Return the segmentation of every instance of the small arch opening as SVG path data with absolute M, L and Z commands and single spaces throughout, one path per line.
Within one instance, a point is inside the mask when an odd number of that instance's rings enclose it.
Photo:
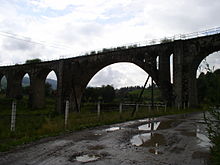
M 171 54 L 170 57 L 170 74 L 171 82 L 173 85 L 173 54 Z
M 23 77 L 21 82 L 22 84 L 22 90 L 23 96 L 25 99 L 29 97 L 30 91 L 30 77 L 28 73 L 26 73 Z
M 53 70 L 49 72 L 45 80 L 45 92 L 46 106 L 54 107 L 55 109 L 55 105 L 57 93 L 57 76 L 55 72 L 55 70 L 54 72 Z
M 157 56 L 156 61 L 156 67 L 158 71 L 159 69 L 159 56 Z
M 5 75 L 1 77 L 0 84 L 0 91 L 1 95 L 6 95 L 7 85 L 7 79 Z

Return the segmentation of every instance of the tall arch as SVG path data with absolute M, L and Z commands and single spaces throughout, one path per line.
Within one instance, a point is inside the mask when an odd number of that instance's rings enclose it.
M 26 72 L 23 70 L 13 70 L 7 73 L 8 86 L 7 91 L 7 96 L 14 99 L 21 99 L 22 97 L 22 80 Z
M 45 85 L 46 79 L 49 73 L 53 71 L 57 78 L 57 74 L 55 70 L 48 68 L 43 68 L 45 69 L 41 69 L 39 72 L 32 74 L 31 79 L 31 92 L 30 90 L 31 96 L 31 102 L 32 108 L 43 108 L 45 105 Z
M 113 72 L 117 72 L 119 74 L 117 76 L 120 76 L 120 72 L 118 72 L 115 70 L 111 70 L 110 66 L 111 67 L 116 67 L 120 65 L 120 66 L 124 65 L 124 67 L 118 67 L 118 69 L 132 69 L 132 70 L 137 72 L 141 72 L 141 75 L 146 76 L 142 78 L 138 77 L 138 80 L 133 78 L 129 78 L 133 81 L 140 82 L 135 84 L 138 85 L 144 85 L 146 79 L 149 73 L 148 73 L 139 66 L 137 64 L 130 62 L 117 62 L 106 66 L 105 66 L 99 70 L 97 72 L 97 70 L 91 74 L 90 78 L 87 84 L 86 85 L 87 87 L 90 83 L 92 86 L 92 79 L 94 82 L 94 77 L 95 79 L 97 75 L 98 76 L 101 78 L 103 76 L 105 76 L 104 79 L 107 78 L 109 79 L 107 80 L 113 80 L 114 78 Z M 126 86 L 126 82 L 121 82 L 119 86 Z M 106 81 L 105 83 L 103 80 L 102 84 L 99 84 L 99 86 L 102 85 L 108 85 Z M 107 71 L 104 75 L 98 75 L 102 72 L 103 74 L 106 70 Z M 132 74 L 130 70 L 130 75 Z M 134 76 L 138 76 L 136 75 L 131 75 Z M 108 72 L 106 69 L 108 68 Z M 129 79 L 125 80 L 128 81 L 128 80 Z M 125 70 L 124 72 L 126 72 Z M 128 70 L 127 72 L 129 72 Z M 117 77 L 119 78 L 121 77 Z
M 94 66 L 90 67 L 92 68 L 88 67 L 89 69 L 86 70 L 86 72 L 82 72 L 79 77 L 77 75 L 76 77 L 81 81 L 74 81 L 72 88 L 73 89 L 71 94 L 70 95 L 70 99 L 72 103 L 71 104 L 73 107 L 74 105 L 77 107 L 75 107 L 79 112 L 81 100 L 85 89 L 89 82 L 94 76 L 96 74 L 101 70 L 106 67 L 113 64 L 121 62 L 127 62 L 132 63 L 140 68 L 145 71 L 146 71 L 146 66 L 144 69 L 143 65 L 140 65 L 140 63 L 137 59 L 137 61 L 133 60 L 129 61 L 130 60 L 126 60 L 120 61 L 113 60 L 105 62 L 102 63 L 102 62 L 97 63 L 97 65 L 91 64 L 92 65 Z M 147 74 L 153 74 L 153 77 L 155 77 L 155 73 L 154 75 L 152 69 L 150 73 Z M 157 79 L 155 81 L 157 84 Z M 75 80 L 77 79 L 75 77 L 75 79 L 73 78 Z
M 101 92 L 102 97 L 102 101 L 107 102 L 112 99 L 109 98 L 111 95 L 113 99 L 113 94 L 112 85 L 115 89 L 119 89 L 118 90 L 123 87 L 128 87 L 132 89 L 141 89 L 142 86 L 144 86 L 146 80 L 149 74 L 137 65 L 130 62 L 120 62 L 118 63 L 112 64 L 107 66 L 103 68 L 94 75 L 89 82 L 87 86 L 88 87 L 92 87 L 90 86 L 96 87 L 100 87 L 103 89 L 108 90 L 111 94 L 107 96 L 106 94 Z M 96 101 L 94 100 L 98 101 L 97 99 L 98 97 L 96 93 L 94 93 L 94 96 L 92 96 L 88 93 L 84 93 L 83 101 L 86 102 L 91 101 L 89 100 Z M 133 98 L 132 100 L 130 96 L 125 99 L 128 101 L 138 101 Z M 148 81 L 148 83 L 146 87 L 151 85 L 151 81 Z M 94 91 L 94 89 L 90 88 L 89 89 L 90 91 Z M 144 101 L 149 101 L 152 99 L 148 98 L 148 99 Z M 162 97 L 157 97 L 157 99 L 161 98 Z M 96 99 L 92 98 L 91 97 L 95 97 L 95 98 Z M 102 86 L 104 85 L 105 87 Z
M 6 95 L 7 85 L 7 77 L 5 75 L 1 74 L 0 75 L 0 92 L 1 94 Z
M 140 67 L 135 64 L 130 62 L 119 62 L 117 63 L 111 64 L 107 66 L 106 66 L 94 74 L 89 81 L 90 82 L 86 85 L 89 86 L 93 86 L 97 84 L 99 85 L 97 86 L 105 85 L 109 85 L 109 82 L 111 82 L 115 85 L 117 85 L 116 88 L 120 87 L 131 86 L 143 86 L 148 75 L 149 74 Z M 125 78 L 123 81 L 122 79 L 121 81 L 120 76 L 124 76 Z M 128 75 L 132 77 L 125 77 L 126 74 L 130 74 Z M 117 81 L 120 79 L 120 82 L 116 82 L 115 82 L 117 78 Z M 139 72 L 140 75 L 135 75 Z M 101 83 L 97 82 L 100 81 Z

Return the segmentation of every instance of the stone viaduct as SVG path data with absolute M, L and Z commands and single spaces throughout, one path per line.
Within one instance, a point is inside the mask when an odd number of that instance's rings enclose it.
M 6 96 L 12 98 L 21 98 L 22 94 L 22 79 L 27 72 L 30 78 L 30 97 L 29 95 L 30 105 L 34 108 L 40 108 L 44 106 L 45 92 L 44 93 L 45 80 L 49 72 L 54 71 L 57 77 L 57 98 L 56 105 L 58 113 L 63 113 L 65 108 L 65 101 L 69 99 L 71 109 L 79 109 L 83 93 L 88 83 L 97 72 L 109 65 L 120 62 L 129 62 L 137 65 L 149 74 L 154 80 L 157 85 L 161 90 L 164 101 L 170 106 L 178 106 L 183 107 L 184 104 L 193 107 L 198 105 L 197 94 L 196 74 L 198 66 L 204 58 L 212 53 L 220 50 L 220 33 L 212 35 L 183 40 L 176 40 L 165 43 L 139 47 L 123 49 L 118 49 L 111 51 L 103 52 L 92 55 L 83 56 L 59 60 L 20 65 L 6 66 L 0 67 L 0 79 L 5 75 L 7 82 L 7 87 Z M 173 65 L 171 65 L 170 60 L 171 55 L 173 55 Z M 170 72 L 170 67 L 173 66 L 173 73 Z M 171 83 L 171 74 L 173 74 L 173 83 Z

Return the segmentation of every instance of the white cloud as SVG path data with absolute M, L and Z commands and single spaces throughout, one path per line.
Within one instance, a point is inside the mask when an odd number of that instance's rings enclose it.
M 138 86 L 143 86 L 147 78 L 148 74 L 143 70 L 139 67 L 134 64 L 130 63 L 115 63 L 117 64 L 113 64 L 104 68 L 95 75 L 91 80 L 88 85 L 89 86 L 99 86 L 111 84 L 116 88 L 118 88 L 128 86 L 135 86 L 140 85 Z

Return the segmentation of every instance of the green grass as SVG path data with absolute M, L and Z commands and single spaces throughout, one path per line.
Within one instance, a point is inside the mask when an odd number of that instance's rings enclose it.
M 53 99 L 46 99 L 47 106 L 42 109 L 33 110 L 28 108 L 27 103 L 27 97 L 17 103 L 16 129 L 15 133 L 10 131 L 11 109 L 11 104 L 12 100 L 5 98 L 0 95 L 0 152 L 7 151 L 14 148 L 16 146 L 34 141 L 45 137 L 54 136 L 77 130 L 103 125 L 107 125 L 126 121 L 149 117 L 153 117 L 171 114 L 175 114 L 186 113 L 197 111 L 201 111 L 201 109 L 188 109 L 182 110 L 168 109 L 164 113 L 164 109 L 156 110 L 149 111 L 148 108 L 140 108 L 138 112 L 132 118 L 131 113 L 133 108 L 128 109 L 123 111 L 121 115 L 119 114 L 119 110 L 115 111 L 105 111 L 101 110 L 101 114 L 98 118 L 96 111 L 96 106 L 93 104 L 90 105 L 86 104 L 81 107 L 81 113 L 71 112 L 69 116 L 67 128 L 64 127 L 64 115 L 59 115 L 55 112 L 54 108 L 55 103 Z
M 151 90 L 149 89 L 145 89 L 143 93 L 142 98 L 145 100 L 150 100 L 151 98 Z M 154 99 L 157 100 L 161 100 L 161 91 L 157 88 L 155 88 L 154 91 Z M 138 90 L 134 90 L 130 92 L 129 93 L 129 94 L 137 97 L 138 99 L 139 94 L 140 94 L 142 89 L 136 89 Z

